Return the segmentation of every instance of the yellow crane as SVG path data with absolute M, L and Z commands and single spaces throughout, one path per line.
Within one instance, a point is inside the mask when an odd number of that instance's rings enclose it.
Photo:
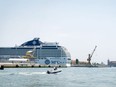
M 36 49 L 34 46 L 33 50 L 30 50 L 26 52 L 25 56 L 22 57 L 24 58 L 34 58 L 35 49 Z

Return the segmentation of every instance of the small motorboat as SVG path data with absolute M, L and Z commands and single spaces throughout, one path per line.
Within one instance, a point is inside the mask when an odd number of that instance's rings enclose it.
M 49 70 L 48 69 L 47 74 L 55 74 L 61 72 L 63 70 Z
M 56 68 L 55 66 L 53 70 L 49 70 L 48 69 L 47 74 L 55 74 L 61 72 L 63 70 L 58 70 L 57 67 Z

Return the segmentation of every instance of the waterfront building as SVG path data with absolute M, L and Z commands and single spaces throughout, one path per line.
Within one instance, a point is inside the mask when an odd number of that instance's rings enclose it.
M 112 67 L 116 67 L 116 61 L 110 61 L 108 58 L 108 66 Z

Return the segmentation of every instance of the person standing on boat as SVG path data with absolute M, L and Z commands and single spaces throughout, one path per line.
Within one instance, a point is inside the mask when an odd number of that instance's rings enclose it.
M 54 70 L 57 70 L 57 67 L 54 67 Z

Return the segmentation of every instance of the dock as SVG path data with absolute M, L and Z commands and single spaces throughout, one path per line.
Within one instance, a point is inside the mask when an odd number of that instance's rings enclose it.
M 63 68 L 67 67 L 68 66 L 60 65 L 42 65 L 34 63 L 0 63 L 0 66 L 3 66 L 5 68 L 53 68 L 55 66 L 59 67 L 60 69 L 60 67 Z

